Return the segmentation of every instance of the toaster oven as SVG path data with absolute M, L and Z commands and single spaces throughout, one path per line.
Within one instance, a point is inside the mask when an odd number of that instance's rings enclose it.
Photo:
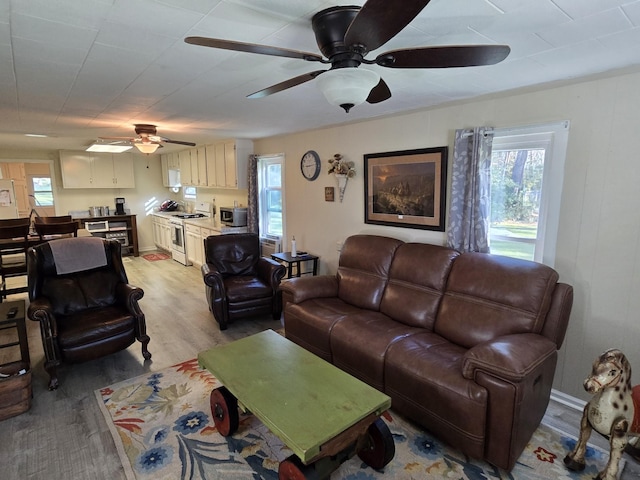
M 223 225 L 233 227 L 243 227 L 247 226 L 247 207 L 220 207 L 219 210 L 220 217 L 220 221 Z

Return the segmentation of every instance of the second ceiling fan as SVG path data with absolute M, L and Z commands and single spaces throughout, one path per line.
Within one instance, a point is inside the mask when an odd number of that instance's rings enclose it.
M 409 24 L 428 4 L 430 0 L 369 0 L 362 6 L 338 6 L 324 9 L 312 17 L 312 26 L 318 46 L 323 55 L 277 47 L 212 38 L 195 36 L 185 38 L 185 43 L 221 49 L 292 58 L 332 65 L 329 69 L 317 70 L 295 77 L 248 95 L 248 98 L 259 98 L 279 92 L 317 78 L 319 86 L 329 103 L 340 106 L 347 112 L 354 106 L 366 101 L 373 104 L 389 99 L 391 92 L 385 81 L 374 71 L 358 67 L 362 64 L 394 68 L 443 68 L 493 65 L 505 59 L 511 51 L 508 45 L 480 45 L 436 46 L 401 49 L 385 52 L 370 60 L 365 58 L 368 53 L 384 45 Z
M 192 142 L 173 140 L 163 137 L 157 135 L 157 128 L 155 125 L 147 124 L 134 124 L 134 130 L 138 137 L 98 137 L 102 140 L 116 140 L 129 142 L 138 148 L 142 153 L 149 154 L 154 153 L 157 148 L 162 147 L 161 143 L 170 143 L 191 146 L 195 146 L 196 144 Z

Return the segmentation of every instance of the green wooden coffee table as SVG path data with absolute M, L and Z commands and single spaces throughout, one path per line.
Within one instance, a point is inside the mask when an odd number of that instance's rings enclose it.
M 269 330 L 199 353 L 198 358 L 200 366 L 210 371 L 225 386 L 213 390 L 211 394 L 211 406 L 215 424 L 222 435 L 232 435 L 239 426 L 238 406 L 244 411 L 249 411 L 259 419 L 293 451 L 293 455 L 280 463 L 278 479 L 324 479 L 343 462 L 356 454 L 371 467 L 380 469 L 390 462 L 395 453 L 393 438 L 387 426 L 378 416 L 392 405 L 389 397 L 316 356 L 271 330 Z

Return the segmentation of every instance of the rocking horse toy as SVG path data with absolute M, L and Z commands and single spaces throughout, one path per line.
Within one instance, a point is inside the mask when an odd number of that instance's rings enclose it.
M 640 435 L 640 385 L 631 388 L 631 367 L 626 357 L 620 350 L 611 349 L 604 352 L 594 361 L 591 374 L 586 378 L 583 384 L 586 391 L 595 396 L 585 406 L 581 421 L 579 438 L 574 450 L 565 457 L 564 462 L 569 470 L 580 471 L 585 468 L 585 455 L 587 442 L 593 429 L 608 438 L 610 443 L 610 455 L 606 468 L 597 475 L 596 480 L 616 480 L 623 450 L 640 462 L 640 448 L 638 442 Z

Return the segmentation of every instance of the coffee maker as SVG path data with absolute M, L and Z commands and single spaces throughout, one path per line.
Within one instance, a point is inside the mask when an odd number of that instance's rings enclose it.
M 124 197 L 116 197 L 115 200 L 115 215 L 124 215 L 126 214 L 124 209 L 125 199 Z

